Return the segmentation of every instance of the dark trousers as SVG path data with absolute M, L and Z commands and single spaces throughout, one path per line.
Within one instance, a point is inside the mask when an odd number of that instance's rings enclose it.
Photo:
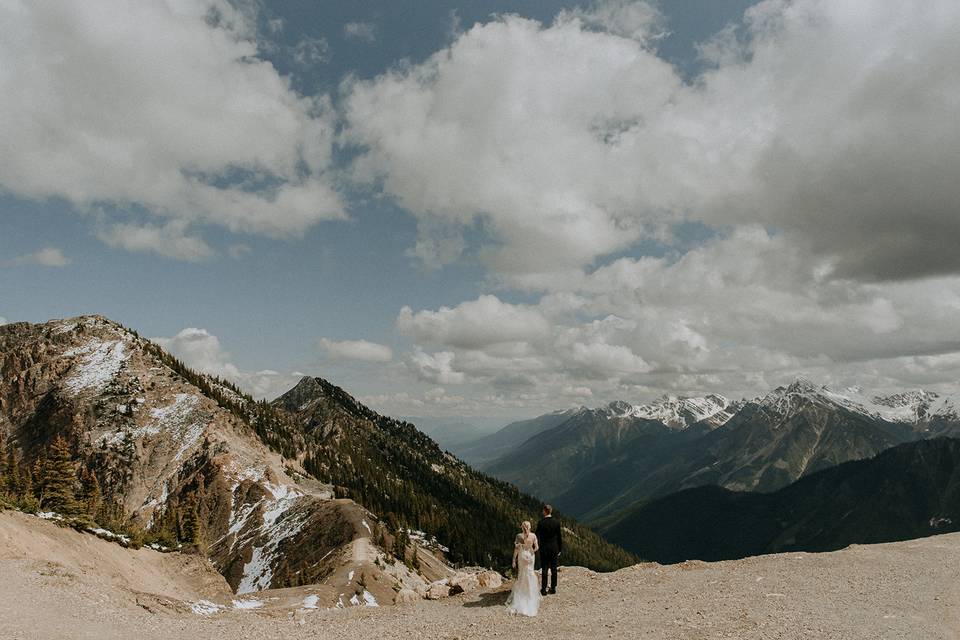
M 558 553 L 541 552 L 542 591 L 547 591 L 548 585 L 548 571 L 550 576 L 550 588 L 555 590 L 557 585 L 558 569 Z

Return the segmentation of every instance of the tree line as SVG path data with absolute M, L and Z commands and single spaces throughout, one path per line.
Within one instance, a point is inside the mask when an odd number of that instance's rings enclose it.
M 204 487 L 201 478 L 199 488 L 186 494 L 184 502 L 172 501 L 156 510 L 150 530 L 146 530 L 129 520 L 121 502 L 104 498 L 97 473 L 85 466 L 62 435 L 57 435 L 33 460 L 25 459 L 19 448 L 7 444 L 7 436 L 0 431 L 0 511 L 5 507 L 31 513 L 54 513 L 66 523 L 79 529 L 101 528 L 128 537 L 130 546 L 137 548 L 147 543 L 167 548 L 201 549 L 205 543 L 201 512 Z

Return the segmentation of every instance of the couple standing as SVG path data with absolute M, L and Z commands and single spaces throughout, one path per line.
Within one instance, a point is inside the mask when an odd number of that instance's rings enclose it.
M 562 528 L 559 522 L 552 517 L 552 506 L 544 505 L 543 516 L 537 525 L 535 532 L 531 532 L 531 526 L 529 521 L 522 522 L 522 531 L 516 536 L 513 566 L 517 571 L 517 577 L 507 603 L 509 612 L 530 616 L 537 616 L 541 598 L 549 594 L 556 594 L 558 561 L 562 548 Z M 535 555 L 538 549 L 540 553 L 542 577 L 541 589 L 537 590 L 537 580 L 534 568 L 535 564 Z M 550 587 L 548 591 L 548 574 Z

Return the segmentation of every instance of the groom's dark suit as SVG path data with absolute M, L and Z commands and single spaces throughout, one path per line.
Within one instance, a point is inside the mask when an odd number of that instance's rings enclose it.
M 548 583 L 548 570 L 550 574 L 550 592 L 555 592 L 557 583 L 558 557 L 562 550 L 562 528 L 559 522 L 551 516 L 543 517 L 538 523 L 535 532 L 538 538 L 539 543 L 542 578 L 542 592 L 546 592 Z

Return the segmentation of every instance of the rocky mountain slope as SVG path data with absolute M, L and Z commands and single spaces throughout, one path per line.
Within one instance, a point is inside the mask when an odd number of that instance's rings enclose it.
M 142 556 L 126 558 L 122 576 L 101 573 L 81 555 L 68 550 L 88 538 L 34 518 L 4 512 L 0 516 L 0 541 L 56 538 L 69 534 L 44 563 L 19 553 L 19 544 L 0 544 L 0 621 L 0 636 L 29 640 L 61 638 L 141 638 L 145 640 L 176 640 L 212 637 L 225 638 L 304 640 L 371 637 L 392 640 L 415 638 L 600 638 L 691 639 L 873 640 L 896 639 L 952 640 L 960 636 L 960 534 L 940 535 L 908 542 L 855 546 L 841 551 L 818 554 L 795 552 L 718 563 L 690 562 L 669 566 L 647 563 L 601 575 L 578 567 L 561 567 L 559 595 L 546 598 L 536 619 L 509 616 L 502 607 L 509 586 L 399 607 L 314 608 L 313 592 L 304 587 L 268 592 L 257 601 L 248 596 L 223 600 L 178 573 L 154 568 L 151 558 L 173 559 L 177 557 L 142 550 Z M 200 608 L 196 599 L 206 596 L 212 606 Z M 93 539 L 90 545 L 117 546 Z M 13 519 L 31 520 L 11 527 Z
M 578 518 L 608 526 L 620 510 L 686 488 L 712 484 L 734 490 L 773 491 L 816 471 L 848 461 L 870 457 L 902 442 L 955 433 L 960 429 L 960 400 L 927 392 L 911 392 L 875 398 L 856 388 L 839 393 L 802 379 L 751 401 L 707 403 L 703 398 L 687 405 L 718 410 L 699 420 L 697 411 L 682 412 L 683 402 L 666 400 L 658 406 L 642 408 L 619 402 L 602 409 L 587 410 L 556 427 L 534 436 L 515 451 L 487 465 L 487 472 L 552 501 Z
M 291 417 L 298 430 L 293 439 L 303 442 L 302 465 L 311 475 L 333 485 L 337 494 L 352 498 L 389 520 L 398 519 L 405 527 L 431 533 L 447 550 L 447 554 L 454 562 L 508 568 L 513 554 L 512 540 L 522 519 L 536 519 L 541 503 L 511 486 L 480 473 L 446 452 L 411 424 L 377 414 L 340 388 L 320 378 L 306 378 L 271 405 Z M 567 520 L 567 544 L 564 552 L 570 562 L 608 571 L 630 563 L 631 557 L 576 522 Z
M 358 589 L 391 603 L 398 588 L 426 590 L 428 582 L 454 574 L 423 544 L 400 544 L 404 552 L 384 553 L 382 547 L 393 548 L 398 531 L 389 529 L 367 510 L 350 499 L 334 499 L 333 488 L 309 478 L 295 458 L 283 459 L 279 442 L 292 449 L 288 434 L 296 435 L 296 425 L 263 403 L 257 403 L 223 382 L 194 373 L 153 344 L 117 324 L 97 315 L 36 325 L 17 323 L 0 326 L 0 436 L 21 476 L 41 467 L 55 437 L 63 437 L 75 457 L 73 465 L 96 480 L 105 512 L 122 528 L 156 538 L 161 530 L 166 544 L 191 544 L 206 554 L 238 594 L 302 583 L 347 583 L 347 593 Z M 403 561 L 417 547 L 422 555 L 421 569 L 409 569 Z M 32 493 L 44 508 L 42 488 L 35 484 Z
M 195 373 L 138 334 L 97 315 L 35 325 L 17 322 L 0 328 L 0 444 L 11 451 L 11 483 L 0 492 L 48 509 L 42 487 L 28 480 L 31 471 L 51 466 L 43 461 L 62 439 L 69 484 L 74 482 L 73 470 L 97 488 L 98 511 L 87 504 L 85 517 L 108 519 L 116 526 L 168 546 L 185 545 L 205 553 L 238 594 L 304 584 L 331 584 L 348 599 L 354 590 L 366 595 L 361 601 L 392 602 L 400 592 L 427 595 L 432 583 L 457 578 L 448 562 L 509 568 L 513 536 L 521 520 L 535 516 L 540 504 L 511 486 L 478 473 L 444 451 L 411 424 L 378 415 L 335 386 L 320 379 L 307 378 L 273 404 L 257 402 L 225 382 Z M 604 541 L 592 531 L 568 521 L 569 556 L 580 563 L 606 570 L 629 564 L 633 556 Z
M 722 560 L 774 552 L 835 550 L 854 543 L 873 543 L 910 539 L 960 530 L 960 439 L 938 438 L 895 446 L 870 459 L 849 462 L 815 473 L 772 493 L 734 492 L 714 485 L 680 491 L 630 511 L 604 531 L 609 538 L 647 558 L 663 562 L 677 562 L 689 559 Z

